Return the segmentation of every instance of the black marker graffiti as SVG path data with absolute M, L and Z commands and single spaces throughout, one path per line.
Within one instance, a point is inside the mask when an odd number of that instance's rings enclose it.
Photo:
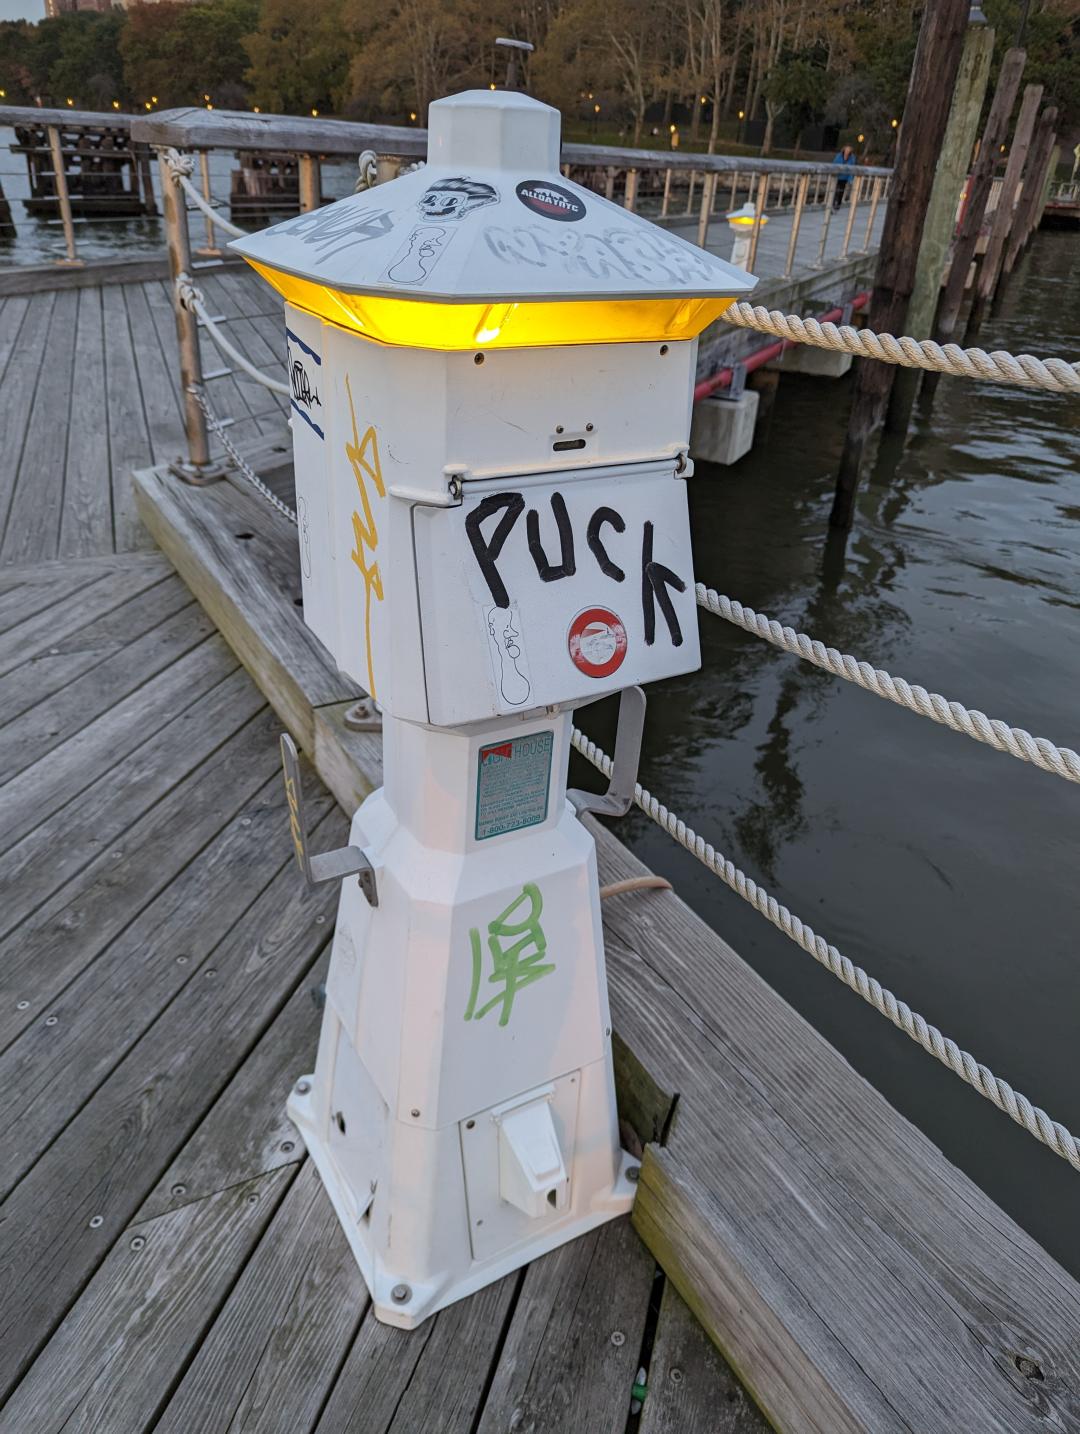
M 528 546 L 539 576 L 544 583 L 575 575 L 576 569 L 573 532 L 565 501 L 558 491 L 552 493 L 550 501 L 560 541 L 561 563 L 556 566 L 548 561 L 540 536 L 539 515 L 536 509 L 529 509 L 526 524 Z
M 655 602 L 658 602 L 667 623 L 672 644 L 677 647 L 682 645 L 683 637 L 677 615 L 668 590 L 669 586 L 681 593 L 686 590 L 686 583 L 667 567 L 653 560 L 653 546 L 654 524 L 647 520 L 644 525 L 642 555 L 642 595 L 645 641 L 647 646 L 653 645 L 655 638 Z
M 618 534 L 624 532 L 626 525 L 621 515 L 615 510 L 609 507 L 600 507 L 592 514 L 587 529 L 587 543 L 601 570 L 604 574 L 618 582 L 625 581 L 625 573 L 609 556 L 604 546 L 601 536 L 601 530 L 604 525 L 611 526 Z
M 482 500 L 467 516 L 465 526 L 470 545 L 483 574 L 495 607 L 506 608 L 510 606 L 509 595 L 496 566 L 496 561 L 517 520 L 526 505 L 521 493 L 508 492 L 491 496 Z M 489 540 L 482 533 L 482 524 L 500 510 L 503 514 Z
M 321 407 L 321 401 L 317 390 L 312 388 L 309 376 L 304 365 L 303 360 L 298 358 L 293 360 L 290 373 L 292 397 L 296 402 L 304 404 L 309 410 L 313 405 Z

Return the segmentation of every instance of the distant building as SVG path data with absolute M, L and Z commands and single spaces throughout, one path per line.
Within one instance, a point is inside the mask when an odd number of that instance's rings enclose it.
M 104 13 L 114 8 L 115 0 L 45 0 L 45 12 L 46 18 L 52 18 L 61 14 L 79 11 L 94 11 Z

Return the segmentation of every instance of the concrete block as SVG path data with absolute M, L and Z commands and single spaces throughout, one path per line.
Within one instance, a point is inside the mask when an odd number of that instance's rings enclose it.
M 735 463 L 752 448 L 759 403 L 759 394 L 747 388 L 738 399 L 706 398 L 694 405 L 690 442 L 690 455 L 696 461 L 727 465 Z
M 795 344 L 784 351 L 780 358 L 769 363 L 766 367 L 771 370 L 830 378 L 838 378 L 849 372 L 852 362 L 852 354 L 823 349 L 803 344 Z

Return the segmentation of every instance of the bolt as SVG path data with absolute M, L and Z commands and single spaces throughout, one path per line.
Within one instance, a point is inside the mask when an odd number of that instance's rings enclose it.
M 187 1192 L 187 1186 L 183 1183 L 176 1183 L 171 1188 L 171 1195 L 178 1197 L 184 1196 Z
M 204 974 L 207 979 L 214 978 L 217 974 L 216 968 L 207 968 Z
M 295 1088 L 296 1092 L 301 1095 L 305 1095 L 309 1093 L 311 1088 L 310 1082 L 305 1079 L 301 1079 L 296 1083 Z
M 476 1124 L 475 1119 L 470 1119 L 466 1121 L 466 1129 L 470 1130 L 474 1129 Z
M 628 1167 L 626 1173 L 626 1178 L 632 1183 L 637 1183 L 640 1175 L 640 1166 L 633 1165 Z
M 189 959 L 187 955 L 179 955 L 176 959 L 176 964 L 185 965 Z
M 326 915 L 320 915 L 315 918 L 315 924 L 324 924 L 326 920 Z
M 286 1140 L 281 1143 L 280 1148 L 281 1152 L 287 1154 L 292 1153 L 295 1148 L 295 1143 L 291 1140 Z
M 250 826 L 252 823 L 252 817 L 243 817 L 240 822 L 241 826 L 246 827 Z
M 670 1379 L 675 1384 L 681 1383 L 683 1379 L 683 1372 L 678 1368 L 672 1368 L 670 1371 Z
M 391 1298 L 395 1303 L 400 1304 L 406 1303 L 410 1300 L 412 1295 L 411 1288 L 406 1284 L 402 1283 L 394 1286 L 391 1291 Z
M 246 1198 L 246 1202 L 250 1207 L 258 1203 L 260 1198 L 257 1192 L 250 1192 Z
M 54 1014 L 46 1018 L 44 1025 L 49 1026 L 55 1026 L 59 1020 Z
M 22 1000 L 17 1003 L 17 1009 L 21 1011 L 29 1008 L 30 1004 L 29 1000 Z
M 610 1337 L 612 1345 L 618 1348 L 624 1345 L 626 1337 L 622 1331 L 617 1330 L 612 1333 Z
M 102 1215 L 94 1215 L 89 1221 L 89 1228 L 96 1229 L 100 1227 L 104 1222 Z
M 421 1113 L 418 1108 L 413 1108 L 411 1111 L 411 1116 L 414 1118 L 419 1118 Z
M 145 1237 L 137 1236 L 130 1241 L 130 1248 L 134 1251 L 138 1251 L 144 1248 L 146 1242 Z

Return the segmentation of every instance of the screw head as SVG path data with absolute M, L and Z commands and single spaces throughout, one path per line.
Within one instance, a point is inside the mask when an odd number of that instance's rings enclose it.
M 672 1368 L 670 1371 L 670 1378 L 672 1383 L 677 1384 L 681 1383 L 683 1379 L 683 1372 L 678 1368 Z
M 627 1168 L 626 1173 L 626 1178 L 632 1183 L 637 1183 L 640 1176 L 640 1166 L 632 1165 Z
M 178 955 L 176 958 L 176 964 L 185 965 L 189 959 L 187 955 Z
M 610 1339 L 613 1346 L 617 1347 L 622 1347 L 625 1343 L 626 1336 L 623 1331 L 617 1330 L 611 1333 Z
M 412 1108 L 410 1113 L 413 1118 L 419 1118 L 421 1113 L 418 1108 Z
M 17 1010 L 25 1010 L 29 1008 L 30 1004 L 29 1000 L 22 1000 L 17 1003 Z
M 104 1224 L 103 1216 L 99 1215 L 92 1216 L 88 1222 L 89 1228 L 94 1229 L 100 1228 Z
M 50 1015 L 45 1021 L 44 1024 L 49 1027 L 54 1026 L 58 1023 L 58 1017 L 54 1015 Z
M 305 1079 L 302 1079 L 296 1082 L 295 1089 L 296 1092 L 301 1095 L 305 1095 L 310 1092 L 311 1086 L 309 1081 Z
M 291 1140 L 284 1140 L 279 1147 L 282 1153 L 288 1154 L 292 1153 L 295 1148 L 295 1143 Z
M 315 924 L 325 924 L 326 919 L 326 915 L 318 915 L 315 919 Z
M 408 1302 L 411 1298 L 412 1293 L 410 1288 L 407 1284 L 401 1283 L 394 1286 L 391 1291 L 391 1297 L 392 1301 L 398 1304 L 403 1304 Z
M 246 1198 L 246 1202 L 250 1207 L 258 1203 L 260 1198 L 258 1192 L 251 1192 Z
M 130 1241 L 130 1248 L 134 1251 L 138 1251 L 144 1248 L 146 1242 L 145 1237 L 137 1236 Z
M 250 826 L 252 823 L 252 817 L 242 817 L 240 823 L 241 826 L 246 827 Z
M 171 1188 L 171 1194 L 178 1197 L 187 1194 L 187 1186 L 183 1183 L 176 1183 Z

